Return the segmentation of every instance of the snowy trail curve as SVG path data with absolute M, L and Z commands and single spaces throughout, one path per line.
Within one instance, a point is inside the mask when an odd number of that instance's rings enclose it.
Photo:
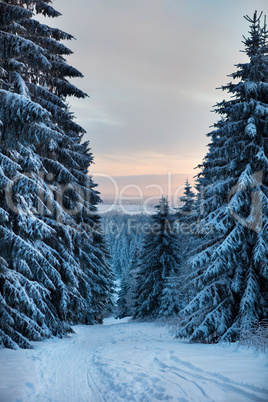
M 238 349 L 234 346 L 196 345 L 180 342 L 172 338 L 164 328 L 156 327 L 151 323 L 126 322 L 128 320 L 119 320 L 107 319 L 104 325 L 75 327 L 76 334 L 64 339 L 55 339 L 40 343 L 34 343 L 35 350 L 21 351 L 0 351 L 1 374 L 8 357 L 9 365 L 5 375 L 5 381 L 13 372 L 13 377 L 9 389 L 0 379 L 0 401 L 30 401 L 39 402 L 46 401 L 65 402 L 146 401 L 159 401 L 163 400 L 180 401 L 268 401 L 268 356 L 263 354 L 256 355 L 253 351 Z M 19 355 L 20 363 L 16 368 L 14 357 Z

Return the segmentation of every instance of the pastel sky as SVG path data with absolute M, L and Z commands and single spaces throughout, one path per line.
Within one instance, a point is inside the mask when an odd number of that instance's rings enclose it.
M 235 71 L 235 64 L 246 60 L 243 50 L 242 35 L 247 35 L 249 27 L 243 16 L 247 14 L 252 16 L 255 9 L 268 13 L 267 0 L 75 0 L 55 0 L 54 7 L 64 15 L 55 21 L 49 20 L 47 24 L 52 24 L 74 35 L 77 40 L 68 43 L 74 54 L 68 58 L 69 63 L 80 70 L 85 78 L 72 81 L 91 96 L 85 100 L 69 99 L 78 122 L 87 130 L 86 140 L 88 138 L 96 161 L 90 172 L 99 176 L 112 175 L 119 183 L 140 185 L 157 184 L 164 185 L 167 175 L 173 175 L 173 190 L 182 184 L 186 177 L 192 178 L 197 172 L 194 168 L 200 163 L 205 155 L 210 127 L 219 118 L 211 111 L 213 105 L 228 95 L 214 89 L 231 81 L 227 75 Z M 113 190 L 105 178 L 95 177 L 104 196 Z

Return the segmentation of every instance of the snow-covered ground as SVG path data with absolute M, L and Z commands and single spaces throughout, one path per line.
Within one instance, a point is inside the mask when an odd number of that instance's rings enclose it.
M 127 319 L 117 320 L 111 318 L 106 320 L 104 325 L 74 327 L 76 334 L 63 339 L 51 339 L 44 342 L 34 342 L 35 350 L 0 350 L 0 401 L 33 401 L 37 402 L 48 401 L 76 402 L 121 401 L 159 401 L 163 400 L 184 401 L 226 401 L 230 402 L 247 401 L 268 401 L 268 356 L 248 349 L 239 348 L 235 345 L 215 345 L 191 344 L 173 339 L 165 328 L 156 326 L 152 323 L 131 322 Z

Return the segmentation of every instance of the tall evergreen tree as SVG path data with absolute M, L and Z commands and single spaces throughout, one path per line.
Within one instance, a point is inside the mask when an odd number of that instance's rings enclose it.
M 100 248 L 99 220 L 94 208 L 99 199 L 91 179 L 87 176 L 88 168 L 92 162 L 92 155 L 87 143 L 82 140 L 84 130 L 74 122 L 66 101 L 68 94 L 83 98 L 87 95 L 68 82 L 67 77 L 82 77 L 81 73 L 67 64 L 64 56 L 72 52 L 59 41 L 63 39 L 72 39 L 72 36 L 58 29 L 48 27 L 33 18 L 33 12 L 47 16 L 54 17 L 61 15 L 49 5 L 50 0 L 0 1 L 0 50 L 1 69 L 0 108 L 1 131 L 0 138 L 0 251 L 1 262 L 0 275 L 0 318 L 1 346 L 14 347 L 30 347 L 28 340 L 38 340 L 46 336 L 63 334 L 72 329 L 65 323 L 93 323 L 99 315 L 99 304 L 104 305 L 109 298 L 111 279 L 104 255 L 104 244 Z M 98 281 L 98 297 L 93 296 L 93 288 Z
M 199 195 L 194 193 L 191 185 L 187 179 L 185 183 L 183 196 L 179 197 L 179 201 L 183 203 L 181 207 L 177 209 L 176 215 L 177 221 L 176 221 L 181 248 L 181 256 L 182 262 L 180 270 L 180 274 L 178 278 L 174 278 L 174 281 L 171 280 L 168 286 L 167 292 L 171 292 L 174 302 L 174 311 L 182 310 L 189 302 L 191 295 L 195 295 L 195 288 L 188 286 L 189 274 L 190 271 L 189 260 L 200 241 L 198 234 L 200 205 L 199 200 Z
M 253 18 L 245 17 L 251 23 L 249 37 L 244 40 L 245 48 L 249 59 L 248 63 L 238 65 L 237 70 L 231 77 L 237 81 L 221 88 L 231 94 L 231 100 L 225 100 L 217 105 L 215 110 L 221 117 L 210 134 L 211 142 L 198 179 L 199 189 L 204 185 L 203 216 L 200 229 L 207 232 L 199 252 L 191 259 L 192 277 L 191 285 L 197 288 L 197 294 L 184 310 L 185 314 L 178 337 L 189 336 L 192 341 L 215 342 L 222 340 L 237 340 L 242 331 L 250 328 L 256 320 L 260 320 L 268 315 L 268 295 L 267 290 L 268 268 L 268 239 L 267 235 L 268 215 L 268 157 L 268 127 L 267 123 L 268 109 L 268 37 L 265 23 L 262 27 L 256 11 Z
M 137 277 L 138 264 L 139 254 L 139 245 L 137 244 L 131 256 L 129 264 L 123 273 L 121 283 L 117 304 L 118 308 L 118 312 L 117 314 L 119 318 L 121 318 L 129 316 L 133 316 L 135 309 L 135 296 L 137 285 L 136 287 Z
M 129 298 L 130 288 L 129 274 L 129 270 L 126 270 L 123 274 L 121 281 L 120 288 L 120 290 L 118 294 L 117 307 L 118 311 L 117 312 L 117 318 L 122 318 L 133 315 L 130 312 Z
M 159 313 L 166 278 L 178 274 L 180 262 L 180 250 L 177 235 L 174 229 L 175 216 L 170 211 L 167 199 L 162 197 L 158 206 L 155 207 L 156 213 L 151 218 L 151 225 L 150 229 L 144 238 L 139 260 L 137 277 L 136 310 L 134 316 L 136 318 L 156 318 Z
M 182 290 L 183 288 L 183 284 L 180 275 L 172 275 L 172 274 L 166 278 L 165 281 L 161 298 L 161 301 L 158 315 L 159 318 L 166 317 L 177 317 L 180 312 L 184 306 L 184 299 Z
M 183 203 L 183 205 L 180 209 L 179 207 L 178 214 L 179 216 L 183 215 L 187 215 L 186 216 L 191 214 L 193 210 L 195 199 L 195 195 L 193 191 L 192 192 L 192 187 L 187 178 L 186 180 L 184 190 L 184 195 L 178 199 Z
M 184 191 L 184 195 L 179 198 L 179 201 L 183 203 L 182 207 L 178 208 L 175 215 L 177 219 L 178 233 L 182 247 L 183 260 L 187 260 L 189 255 L 192 251 L 193 243 L 193 239 L 197 222 L 196 213 L 196 198 L 191 185 L 187 179 L 185 183 Z

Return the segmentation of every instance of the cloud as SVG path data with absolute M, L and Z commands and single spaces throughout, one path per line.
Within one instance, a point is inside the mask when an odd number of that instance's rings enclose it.
M 231 80 L 226 75 L 235 71 L 234 64 L 246 60 L 244 54 L 240 53 L 242 36 L 247 34 L 248 24 L 242 17 L 246 14 L 252 15 L 255 9 L 264 10 L 267 6 L 267 0 L 202 0 L 79 0 L 75 2 L 68 0 L 57 0 L 54 5 L 64 15 L 59 19 L 52 21 L 54 25 L 72 33 L 78 40 L 67 44 L 75 53 L 67 60 L 83 72 L 85 79 L 72 81 L 90 95 L 90 99 L 82 100 L 69 99 L 79 123 L 87 130 L 86 139 L 90 139 L 95 161 L 93 172 L 105 171 L 115 175 L 156 173 L 160 174 L 168 170 L 179 173 L 192 173 L 195 166 L 201 162 L 205 154 L 208 140 L 205 134 L 211 130 L 210 126 L 219 118 L 210 112 L 214 104 L 229 96 L 215 89 Z

